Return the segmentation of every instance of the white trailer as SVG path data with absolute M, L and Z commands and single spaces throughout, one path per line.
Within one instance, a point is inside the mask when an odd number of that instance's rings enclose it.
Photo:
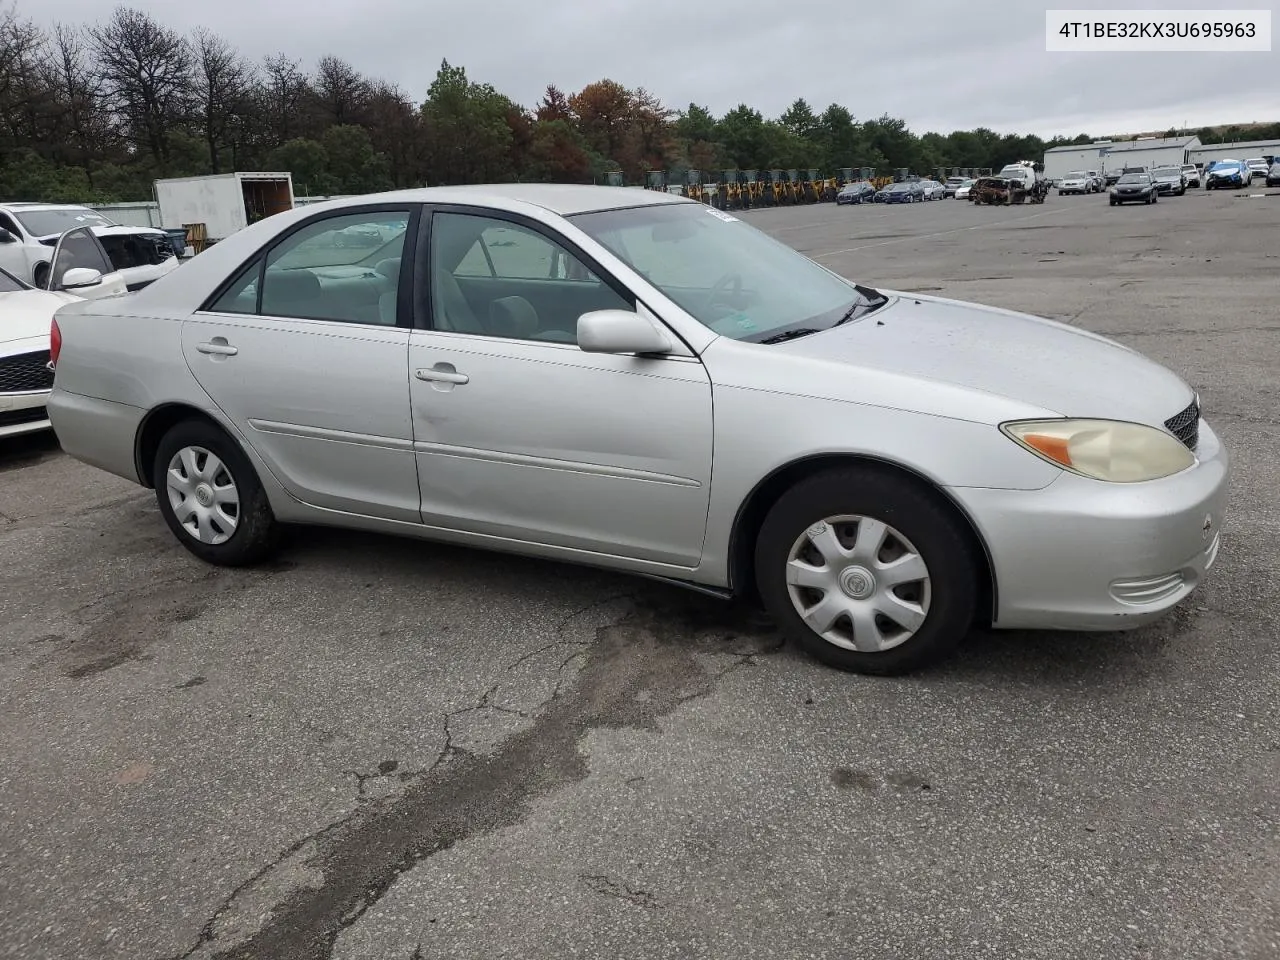
M 224 239 L 252 222 L 295 207 L 291 174 L 287 172 L 235 172 L 224 174 L 155 180 L 154 186 L 162 227 L 175 229 L 203 224 L 204 239 L 211 243 Z M 195 241 L 189 230 L 189 242 Z

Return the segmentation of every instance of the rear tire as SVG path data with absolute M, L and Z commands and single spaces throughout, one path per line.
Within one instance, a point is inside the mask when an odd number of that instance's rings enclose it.
M 187 550 L 209 564 L 232 567 L 250 566 L 268 558 L 279 542 L 279 526 L 255 470 L 239 446 L 217 427 L 205 421 L 194 419 L 178 423 L 161 438 L 152 467 L 152 477 L 160 512 L 176 538 Z
M 947 655 L 963 638 L 973 624 L 979 584 L 978 562 L 962 521 L 936 497 L 893 474 L 870 468 L 843 468 L 817 474 L 797 483 L 774 504 L 764 521 L 755 546 L 756 581 L 766 610 L 789 638 L 810 655 L 833 668 L 887 677 L 912 672 Z

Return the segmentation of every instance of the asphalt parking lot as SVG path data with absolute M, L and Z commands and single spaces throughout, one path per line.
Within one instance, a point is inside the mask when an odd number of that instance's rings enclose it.
M 1127 634 L 977 634 L 943 667 L 891 681 L 836 673 L 784 646 L 750 610 L 623 576 L 441 546 L 328 531 L 299 531 L 269 569 L 230 571 L 204 567 L 174 542 L 147 492 L 66 459 L 49 437 L 0 444 L 0 958 L 331 958 L 800 957 L 912 958 L 1272 958 L 1280 955 L 1280 558 L 1280 394 L 1280 198 L 1196 192 L 1149 206 L 1109 208 L 1104 197 L 1050 197 L 1046 205 L 985 209 L 953 200 L 906 206 L 810 207 L 749 212 L 743 216 L 837 271 L 874 285 L 974 300 L 1069 321 L 1135 346 L 1192 382 L 1234 459 L 1233 499 L 1220 558 L 1203 590 L 1161 624 Z

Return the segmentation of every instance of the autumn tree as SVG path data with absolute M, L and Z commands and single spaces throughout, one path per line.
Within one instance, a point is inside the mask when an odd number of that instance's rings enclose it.
M 49 84 L 47 39 L 35 22 L 19 18 L 15 8 L 9 7 L 0 12 L 0 143 L 10 148 L 29 147 L 38 151 L 48 147 L 50 116 L 56 105 L 55 95 Z
M 366 107 L 366 125 L 373 149 L 386 158 L 388 176 L 395 187 L 408 187 L 422 182 L 423 146 L 419 116 L 410 100 L 399 88 L 383 82 L 375 82 L 370 89 Z
M 65 163 L 83 167 L 88 181 L 92 185 L 92 163 L 106 151 L 111 133 L 102 109 L 102 81 L 89 58 L 83 32 L 75 27 L 60 23 L 54 25 L 49 62 L 49 75 L 54 94 L 61 105 L 61 147 L 52 154 Z
M 569 105 L 579 130 L 590 147 L 606 157 L 616 158 L 621 152 L 634 120 L 632 93 L 615 81 L 605 79 L 588 85 L 576 94 L 569 97 Z
M 320 58 L 312 84 L 313 99 L 316 122 L 322 126 L 341 125 L 364 122 L 370 91 L 368 82 L 349 62 L 330 55 Z
M 524 174 L 528 179 L 539 181 L 578 183 L 592 181 L 592 163 L 583 139 L 568 119 L 536 120 L 532 130 Z
M 159 23 L 146 13 L 122 6 L 117 8 L 105 24 L 90 29 L 89 35 L 103 81 L 106 101 L 115 114 L 126 137 L 136 150 L 148 152 L 161 172 L 167 169 L 170 156 L 169 135 L 187 118 L 191 96 L 191 59 L 189 47 L 181 35 Z
M 568 98 L 560 89 L 553 84 L 547 87 L 543 98 L 536 107 L 535 116 L 538 121 L 552 121 L 559 120 L 568 122 L 572 121 L 572 112 Z
M 249 110 L 250 84 L 249 69 L 240 56 L 224 39 L 200 27 L 193 36 L 195 77 L 194 90 L 194 117 L 207 148 L 210 172 L 221 173 L 221 149 L 231 142 L 241 116 Z
M 513 134 L 506 120 L 511 102 L 488 84 L 475 83 L 468 79 L 464 68 L 451 66 L 446 60 L 442 63 L 421 110 L 428 178 L 434 184 L 453 184 L 501 181 L 511 177 L 511 150 Z
M 312 94 L 308 81 L 298 62 L 281 54 L 265 58 L 262 67 L 262 78 L 259 84 L 258 98 L 262 106 L 263 118 L 269 130 L 273 132 L 277 145 L 293 139 L 303 131 L 302 111 Z

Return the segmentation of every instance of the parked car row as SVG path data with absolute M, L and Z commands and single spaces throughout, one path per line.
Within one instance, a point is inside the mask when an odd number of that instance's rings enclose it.
M 952 177 L 945 183 L 930 179 L 911 179 L 889 184 L 877 190 L 871 182 L 863 180 L 847 184 L 837 194 L 836 201 L 837 205 L 869 203 L 911 203 L 955 197 L 960 188 L 966 191 L 973 182 L 971 178 Z

